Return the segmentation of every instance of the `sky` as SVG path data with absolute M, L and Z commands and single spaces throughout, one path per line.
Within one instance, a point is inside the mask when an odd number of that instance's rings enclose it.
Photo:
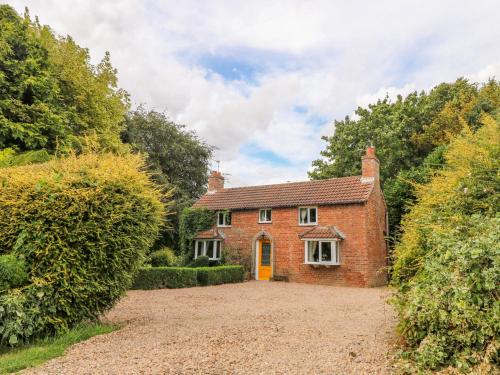
M 496 1 L 435 1 L 331 1 L 241 1 L 70 0 L 17 0 L 7 2 L 22 13 L 25 7 L 60 35 L 71 35 L 78 44 L 89 49 L 95 64 L 109 51 L 113 64 L 118 70 L 119 86 L 129 91 L 134 106 L 145 104 L 146 108 L 166 112 L 172 120 L 194 131 L 209 144 L 217 147 L 212 167 L 220 160 L 220 171 L 226 174 L 226 187 L 306 180 L 311 163 L 325 146 L 320 136 L 334 134 L 333 122 L 353 113 L 358 106 L 366 106 L 387 95 L 392 98 L 418 90 L 427 90 L 440 83 L 463 77 L 479 82 L 494 76 L 500 79 L 500 3 Z

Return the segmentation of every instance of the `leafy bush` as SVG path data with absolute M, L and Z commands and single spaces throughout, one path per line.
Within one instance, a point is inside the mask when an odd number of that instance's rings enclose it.
M 28 276 L 26 272 L 26 268 L 25 263 L 22 259 L 17 258 L 14 254 L 5 254 L 0 256 L 0 291 L 20 286 L 28 281 Z
M 153 267 L 168 267 L 177 266 L 180 261 L 172 249 L 166 247 L 156 251 L 150 254 L 149 259 L 150 257 L 150 262 Z
M 245 250 L 241 248 L 232 247 L 224 246 L 222 253 L 222 263 L 229 265 L 241 265 L 244 269 L 245 273 L 248 274 L 251 272 L 252 263 L 252 259 L 251 252 Z
M 486 373 L 499 364 L 500 302 L 498 296 L 498 281 L 500 277 L 500 221 L 497 213 L 500 202 L 500 183 L 498 173 L 500 168 L 499 125 L 492 117 L 484 116 L 482 120 L 484 125 L 475 134 L 466 128 L 462 135 L 454 140 L 445 153 L 446 165 L 428 184 L 417 187 L 417 202 L 403 221 L 403 233 L 401 241 L 396 248 L 396 262 L 394 268 L 393 281 L 399 288 L 393 300 L 400 317 L 399 329 L 407 344 L 404 354 L 409 361 L 405 365 L 413 366 L 412 373 L 418 373 L 447 366 L 451 366 L 462 371 L 474 371 L 479 368 Z
M 234 266 L 203 267 L 197 268 L 197 279 L 199 285 L 215 285 L 227 283 L 235 283 L 244 281 L 245 272 L 242 266 L 232 265 Z
M 13 345 L 35 336 L 43 336 L 66 330 L 85 320 L 92 320 L 113 306 L 130 284 L 134 275 L 142 261 L 145 253 L 157 236 L 164 209 L 157 191 L 153 189 L 147 175 L 140 171 L 143 167 L 143 159 L 138 156 L 122 156 L 86 154 L 79 157 L 71 156 L 64 159 L 56 159 L 47 163 L 0 169 L 0 253 L 14 254 L 24 259 L 29 277 L 29 284 L 18 290 L 14 289 L 0 295 L 0 345 L 9 343 Z
M 179 288 L 192 287 L 197 285 L 197 271 L 195 268 L 181 267 L 149 267 L 140 269 L 134 281 L 131 289 L 139 289 L 144 290 L 168 288 Z
M 210 265 L 210 261 L 208 256 L 200 256 L 195 259 L 189 264 L 189 267 L 207 267 Z
M 215 212 L 206 208 L 200 207 L 196 208 L 192 207 L 193 208 L 185 208 L 181 213 L 179 221 L 179 245 L 181 253 L 187 255 L 188 260 L 192 258 L 194 254 L 194 248 L 193 241 L 195 236 L 201 231 L 210 229 L 215 224 Z

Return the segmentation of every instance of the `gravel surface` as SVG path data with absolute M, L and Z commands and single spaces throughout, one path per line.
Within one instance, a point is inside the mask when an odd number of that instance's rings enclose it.
M 132 291 L 104 318 L 110 322 L 124 324 L 123 328 L 110 334 L 95 337 L 71 347 L 65 356 L 50 361 L 41 367 L 27 370 L 25 374 L 383 374 L 390 373 L 389 354 L 393 342 L 395 322 L 394 312 L 385 300 L 390 291 L 386 288 L 363 289 L 275 282 L 253 282 L 173 290 Z

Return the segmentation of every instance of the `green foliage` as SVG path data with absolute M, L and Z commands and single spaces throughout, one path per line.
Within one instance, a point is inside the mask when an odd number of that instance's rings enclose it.
M 148 267 L 146 268 L 141 268 L 136 276 L 131 289 L 139 289 L 144 290 L 170 288 L 179 288 L 192 287 L 197 285 L 197 271 L 195 268 L 179 267 Z
M 156 173 L 155 178 L 161 183 L 171 184 L 176 190 L 176 196 L 191 200 L 198 198 L 205 192 L 210 161 L 212 157 L 213 148 L 205 143 L 194 133 L 185 129 L 185 126 L 176 124 L 169 119 L 166 114 L 153 111 L 147 111 L 140 106 L 136 111 L 130 112 L 126 117 L 125 128 L 121 136 L 125 142 L 131 144 L 133 149 L 147 155 L 147 163 L 151 171 Z
M 20 259 L 13 254 L 4 254 L 0 256 L 0 292 L 7 289 L 18 287 L 24 284 L 28 279 L 28 275 L 26 271 L 26 266 L 24 260 Z
M 216 285 L 226 283 L 230 283 L 243 282 L 244 278 L 244 271 L 242 266 L 218 266 L 216 267 L 199 267 L 195 268 L 181 267 L 153 267 L 141 268 L 134 281 L 131 289 L 140 289 L 144 290 L 168 288 L 180 288 L 191 287 L 199 285 Z
M 186 255 L 189 260 L 194 256 L 194 248 L 193 241 L 195 236 L 201 231 L 210 229 L 215 224 L 215 212 L 211 210 L 201 207 L 197 208 L 192 207 L 183 209 L 179 221 L 179 247 L 182 254 Z
M 116 72 L 111 65 L 108 53 L 97 67 L 91 64 L 89 51 L 78 46 L 70 37 L 62 38 L 55 36 L 49 27 L 30 21 L 29 16 L 21 17 L 9 5 L 0 5 L 0 64 L 1 68 L 0 76 L 0 149 L 10 148 L 17 152 L 45 149 L 51 154 L 58 150 L 65 152 L 72 148 L 82 149 L 85 137 L 91 137 L 99 147 L 108 150 L 117 150 L 123 148 L 119 137 L 124 115 L 128 107 L 127 94 L 116 87 Z
M 246 274 L 248 274 L 251 272 L 252 262 L 252 257 L 249 252 L 237 247 L 230 247 L 226 245 L 222 250 L 221 261 L 223 264 L 232 265 L 238 265 L 242 266 Z
M 179 260 L 176 256 L 173 250 L 169 248 L 163 248 L 154 252 L 149 255 L 151 265 L 154 267 L 168 267 L 175 266 L 179 265 Z
M 396 260 L 393 273 L 393 283 L 399 287 L 393 301 L 397 308 L 400 318 L 400 330 L 408 345 L 406 355 L 419 371 L 438 368 L 449 365 L 463 371 L 470 371 L 476 366 L 498 366 L 498 346 L 500 303 L 498 293 L 498 281 L 500 277 L 500 222 L 497 214 L 500 203 L 500 182 L 498 172 L 500 168 L 499 123 L 490 116 L 482 115 L 480 119 L 482 126 L 474 133 L 466 127 L 460 136 L 452 140 L 444 155 L 446 160 L 444 168 L 431 177 L 429 183 L 416 186 L 417 202 L 402 221 L 403 234 L 395 249 Z
M 0 169 L 0 253 L 14 254 L 24 259 L 29 277 L 29 284 L 19 289 L 13 289 L 0 295 L 0 345 L 15 345 L 30 338 L 43 336 L 66 330 L 85 320 L 92 320 L 113 306 L 130 284 L 146 252 L 157 236 L 164 209 L 158 192 L 154 190 L 148 176 L 140 171 L 143 167 L 143 160 L 138 156 L 119 157 L 108 154 L 104 155 L 85 154 L 81 156 L 53 160 L 48 163 Z
M 47 338 L 42 340 L 37 340 L 33 343 L 23 347 L 13 349 L 9 349 L 3 353 L 0 350 L 0 373 L 11 373 L 19 371 L 23 369 L 37 366 L 49 360 L 63 355 L 68 348 L 72 345 L 90 338 L 97 335 L 106 334 L 114 331 L 120 327 L 113 325 L 93 324 L 79 326 L 67 332 L 56 337 Z
M 189 267 L 207 267 L 210 265 L 210 261 L 208 256 L 198 256 L 198 257 L 190 262 Z
M 179 243 L 179 216 L 183 209 L 191 206 L 194 200 L 198 198 L 205 192 L 210 162 L 214 149 L 198 138 L 196 134 L 173 122 L 163 113 L 152 111 L 147 111 L 140 106 L 136 111 L 130 112 L 126 117 L 125 128 L 122 134 L 123 141 L 131 145 L 133 149 L 147 155 L 147 165 L 155 180 L 165 190 L 173 189 L 175 202 L 171 207 L 169 220 L 172 226 L 171 230 L 164 232 L 157 246 L 168 246 L 177 248 Z
M 12 149 L 6 149 L 0 152 L 0 168 L 8 167 L 19 166 L 37 163 L 41 163 L 49 161 L 51 157 L 46 150 L 42 149 L 43 150 L 29 151 L 18 154 L 14 153 Z
M 216 285 L 228 283 L 236 283 L 244 281 L 245 272 L 243 266 L 233 265 L 225 265 L 227 266 L 207 267 L 203 267 L 197 268 L 197 280 L 199 285 Z

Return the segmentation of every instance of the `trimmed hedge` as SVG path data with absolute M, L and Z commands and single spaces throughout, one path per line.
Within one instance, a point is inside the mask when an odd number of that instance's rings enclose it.
M 244 282 L 244 270 L 242 266 L 221 266 L 219 267 L 201 267 L 197 268 L 179 267 L 152 267 L 142 268 L 137 275 L 131 289 L 140 290 L 145 290 L 169 288 L 180 288 L 210 285 L 215 285 L 229 283 Z
M 131 289 L 149 290 L 153 289 L 174 288 L 179 288 L 192 287 L 197 285 L 197 271 L 195 268 L 181 267 L 148 267 L 146 268 L 141 268 L 134 281 Z
M 227 283 L 232 283 L 243 282 L 245 272 L 243 267 L 238 265 L 227 265 L 229 266 L 207 267 L 203 267 L 197 268 L 197 280 L 199 285 L 215 285 Z

